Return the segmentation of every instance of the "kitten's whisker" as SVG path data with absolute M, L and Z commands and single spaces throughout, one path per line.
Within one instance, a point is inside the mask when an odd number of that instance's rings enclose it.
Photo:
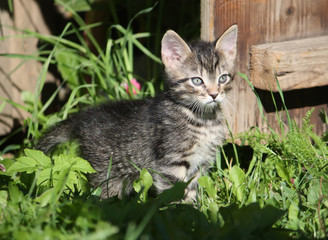
M 197 113 L 198 109 L 197 111 L 198 106 L 197 108 L 198 102 L 199 101 L 195 100 L 189 104 L 189 109 L 190 107 L 191 111 Z
M 196 102 L 196 113 L 200 115 L 202 119 L 202 112 L 203 112 L 199 102 Z

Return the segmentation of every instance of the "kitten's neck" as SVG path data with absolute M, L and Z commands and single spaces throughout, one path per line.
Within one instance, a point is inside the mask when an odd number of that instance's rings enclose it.
M 193 115 L 196 117 L 203 120 L 216 120 L 217 118 L 218 110 L 216 109 L 207 110 L 203 111 L 196 111 L 191 108 L 188 109 L 193 113 Z

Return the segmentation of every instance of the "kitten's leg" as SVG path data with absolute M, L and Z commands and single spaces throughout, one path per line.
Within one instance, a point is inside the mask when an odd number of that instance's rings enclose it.
M 129 196 L 133 193 L 133 182 L 135 178 L 131 179 L 131 176 L 127 176 L 121 175 L 122 176 L 113 175 L 108 178 L 110 179 L 107 179 L 107 172 L 103 171 L 98 174 L 93 174 L 88 177 L 90 185 L 93 187 L 100 187 L 102 191 L 101 194 L 101 198 L 106 199 L 106 198 L 110 198 L 116 196 L 121 199 L 124 197 Z
M 154 183 L 155 188 L 157 193 L 160 193 L 170 188 L 177 182 L 184 182 L 186 178 L 187 174 L 187 167 L 183 165 L 173 164 L 169 166 L 163 166 L 165 167 L 159 169 L 157 175 L 156 173 L 153 175 Z
M 187 202 L 196 202 L 197 200 L 196 198 L 197 194 L 197 190 L 195 189 L 189 189 L 187 188 L 185 192 L 185 195 L 183 200 Z
M 198 181 L 199 177 L 203 176 L 207 171 L 208 171 L 209 167 L 208 165 L 204 165 L 193 175 L 188 177 L 188 182 L 191 178 L 192 179 L 186 190 L 186 194 L 185 195 L 184 200 L 188 202 L 196 202 L 197 200 L 196 196 L 197 196 Z
M 188 180 L 192 179 L 187 188 L 186 189 L 185 194 L 184 201 L 189 202 L 195 202 L 197 201 L 196 196 L 197 196 L 198 178 L 202 175 L 200 171 L 197 171 L 195 175 L 194 176 L 189 178 Z
M 188 186 L 185 190 L 185 195 L 183 200 L 187 202 L 195 202 L 196 200 L 198 181 L 197 183 L 198 178 L 202 175 L 200 170 L 195 173 L 191 176 L 187 177 L 188 171 L 188 170 L 186 166 L 182 165 L 175 165 L 175 166 L 171 168 L 167 166 L 164 169 L 164 170 L 153 176 L 154 181 L 154 185 L 158 194 L 170 188 L 177 182 L 186 182 L 190 181 L 189 185 Z

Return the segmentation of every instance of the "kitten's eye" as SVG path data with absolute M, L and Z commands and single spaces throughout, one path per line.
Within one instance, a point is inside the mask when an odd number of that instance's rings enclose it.
M 223 84 L 227 82 L 230 78 L 231 77 L 227 74 L 224 74 L 220 76 L 219 79 L 219 83 L 222 83 Z
M 191 80 L 193 84 L 198 86 L 202 84 L 203 84 L 203 80 L 201 78 L 197 77 L 193 77 L 192 79 L 191 77 Z

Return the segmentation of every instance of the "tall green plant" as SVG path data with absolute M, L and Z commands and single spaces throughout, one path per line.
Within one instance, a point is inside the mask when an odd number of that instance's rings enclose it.
M 34 93 L 23 92 L 22 96 L 26 106 L 21 106 L 9 100 L 4 101 L 30 113 L 30 117 L 25 122 L 28 127 L 28 136 L 38 137 L 40 135 L 39 131 L 42 126 L 47 126 L 58 120 L 66 118 L 68 114 L 76 111 L 82 105 L 91 105 L 108 99 L 115 100 L 119 99 L 140 98 L 147 96 L 153 96 L 155 93 L 153 82 L 145 81 L 134 74 L 134 52 L 136 48 L 153 61 L 157 63 L 162 63 L 160 59 L 149 51 L 139 40 L 149 37 L 150 33 L 146 32 L 140 33 L 133 33 L 132 24 L 133 20 L 153 10 L 153 6 L 139 12 L 130 21 L 126 28 L 118 24 L 111 25 L 108 30 L 106 47 L 102 49 L 95 38 L 92 34 L 91 29 L 100 25 L 102 23 L 86 24 L 80 16 L 67 1 L 56 0 L 56 2 L 62 6 L 72 14 L 76 24 L 68 23 L 62 32 L 59 36 L 44 35 L 28 30 L 14 29 L 20 31 L 22 35 L 12 37 L 37 38 L 43 43 L 41 49 L 46 47 L 52 50 L 40 50 L 39 54 L 28 55 L 6 54 L 0 54 L 0 56 L 19 58 L 23 61 L 34 60 L 43 62 L 43 66 L 36 85 L 36 89 Z M 60 72 L 63 82 L 46 103 L 41 103 L 40 96 L 44 86 L 45 81 L 45 77 L 50 65 L 55 65 Z M 46 116 L 45 113 L 63 86 L 66 85 L 72 90 L 67 102 L 60 112 L 55 114 Z M 136 80 L 142 83 L 142 89 L 138 89 L 130 82 Z M 70 41 L 67 37 L 72 35 L 76 36 L 78 42 Z
M 313 110 L 307 112 L 303 119 L 303 123 L 300 128 L 290 117 L 284 99 L 282 91 L 277 80 L 279 94 L 283 103 L 284 108 L 283 111 L 286 115 L 288 120 L 288 126 L 283 126 L 281 116 L 276 108 L 277 123 L 280 123 L 280 132 L 275 132 L 270 126 L 270 133 L 261 133 L 257 127 L 240 135 L 241 139 L 251 146 L 254 152 L 252 160 L 247 171 L 248 179 L 247 187 L 249 196 L 263 204 L 269 204 L 288 211 L 288 213 L 285 217 L 279 224 L 287 228 L 300 231 L 300 235 L 304 232 L 311 233 L 317 237 L 325 237 L 327 233 L 323 226 L 328 224 L 327 220 L 328 214 L 328 198 L 324 197 L 328 192 L 328 160 L 327 156 L 328 150 L 328 146 L 321 137 L 314 133 L 310 120 Z M 245 80 L 252 86 L 246 75 L 242 75 Z M 259 108 L 262 109 L 262 105 L 258 96 Z M 274 96 L 272 99 L 276 107 Z

